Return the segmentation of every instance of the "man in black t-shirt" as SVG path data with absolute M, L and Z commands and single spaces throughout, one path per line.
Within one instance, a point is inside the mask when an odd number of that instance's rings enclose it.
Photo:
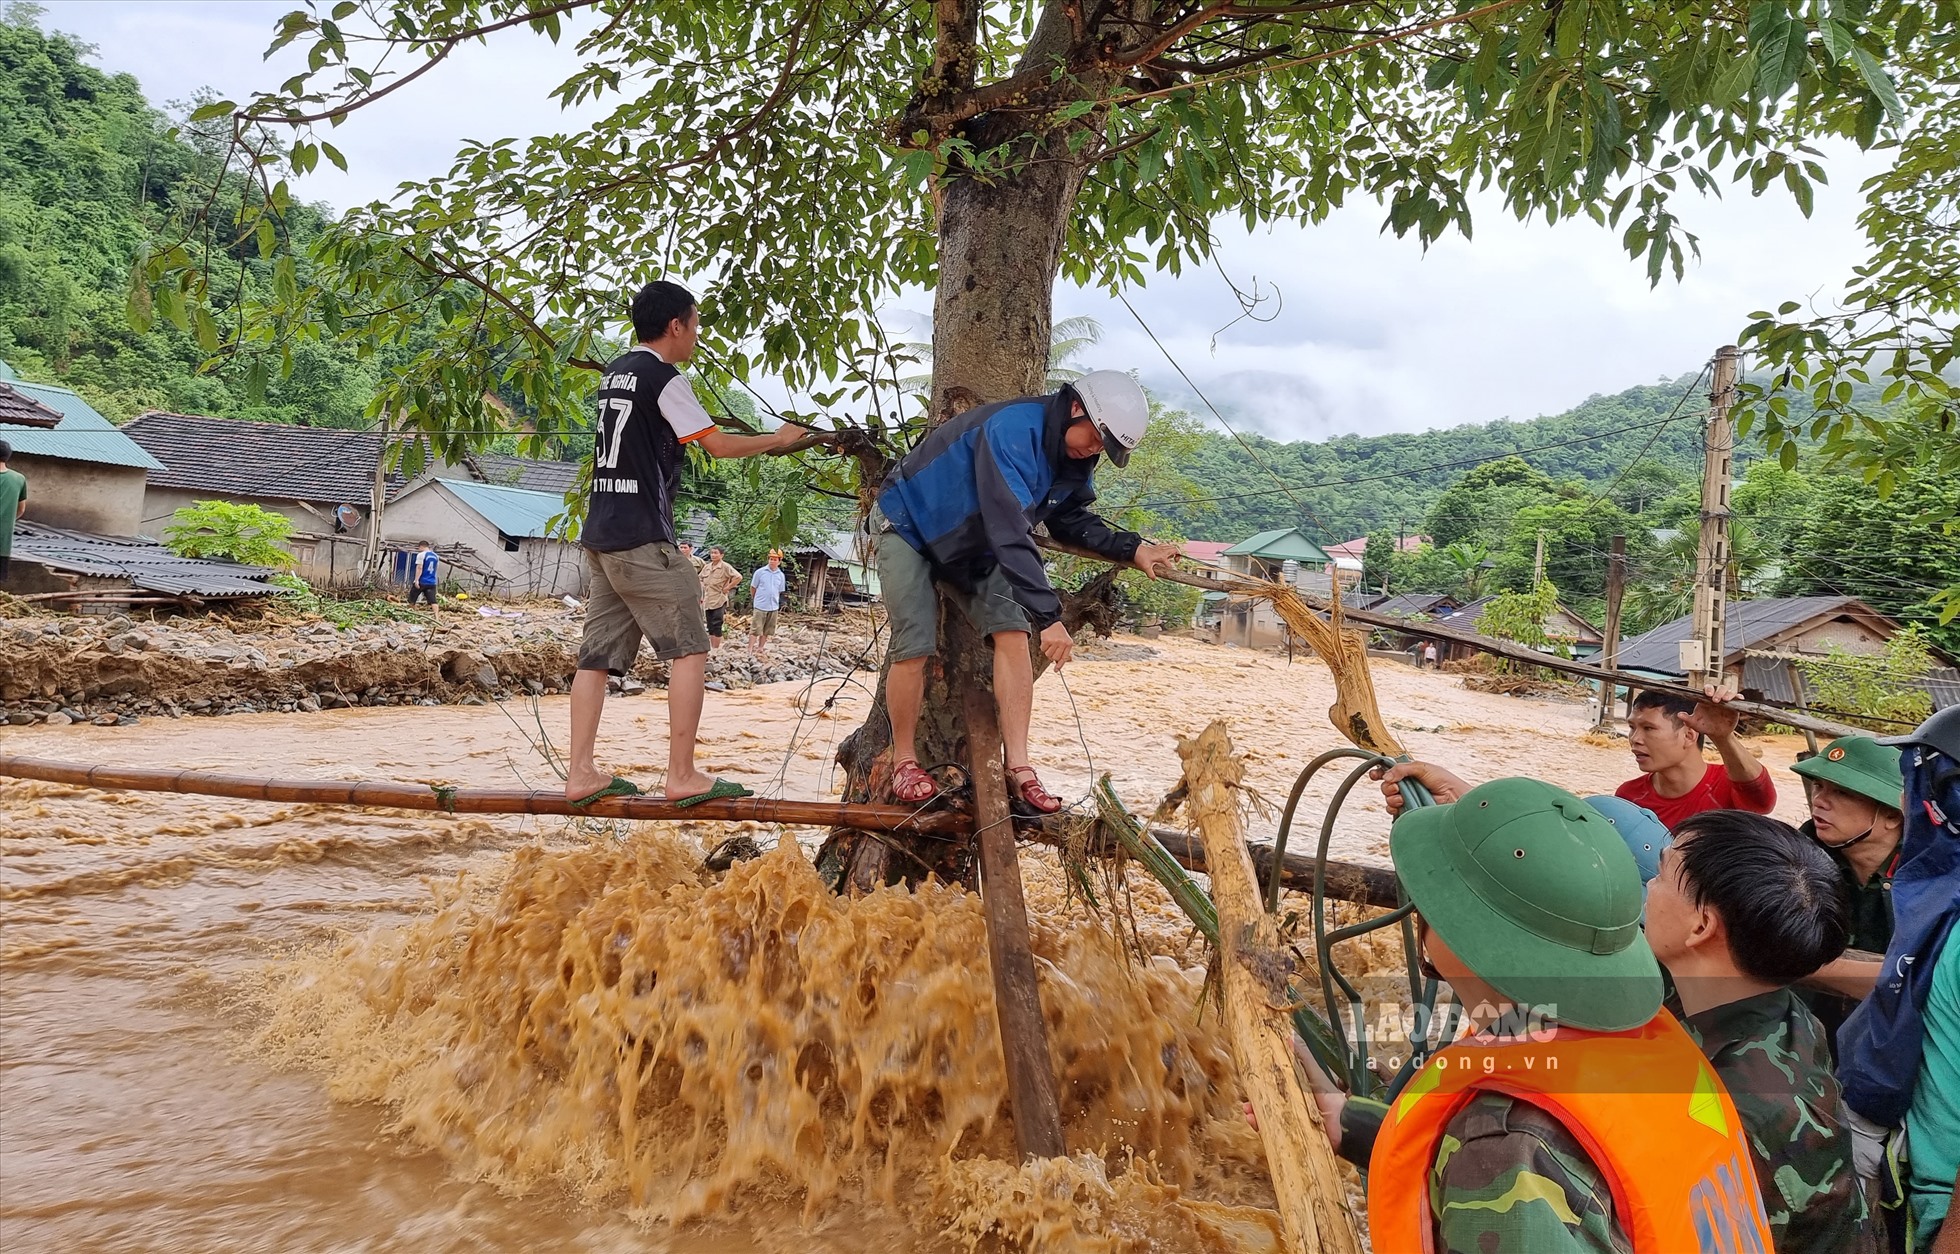
M 565 795 L 576 803 L 641 791 L 629 781 L 598 771 L 593 758 L 608 676 L 626 674 L 644 637 L 652 641 L 657 657 L 668 662 L 669 749 L 664 795 L 679 802 L 749 794 L 739 783 L 709 778 L 695 767 L 694 749 L 704 697 L 705 663 L 709 645 L 696 570 L 676 544 L 673 511 L 688 442 L 719 458 L 739 458 L 784 450 L 809 432 L 790 423 L 766 435 L 736 435 L 719 430 L 676 367 L 691 358 L 699 338 L 699 313 L 692 295 L 677 284 L 657 280 L 640 289 L 631 305 L 637 345 L 607 367 L 598 393 L 592 489 L 581 542 L 586 551 L 589 598 L 571 704 L 571 748 Z

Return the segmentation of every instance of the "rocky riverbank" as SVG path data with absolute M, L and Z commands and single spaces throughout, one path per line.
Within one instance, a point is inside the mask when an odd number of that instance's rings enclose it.
M 267 712 L 305 712 L 355 706 L 474 704 L 511 695 L 559 693 L 570 684 L 584 612 L 554 601 L 513 605 L 444 607 L 395 620 L 342 626 L 320 618 L 212 616 L 159 619 L 56 615 L 0 616 L 0 721 L 14 726 L 87 722 L 110 726 L 151 716 L 170 717 Z M 765 660 L 747 653 L 743 619 L 731 620 L 727 646 L 710 657 L 709 683 L 732 690 L 876 664 L 871 615 L 858 612 L 841 617 L 787 616 Z M 624 687 L 627 693 L 665 684 L 666 668 L 645 650 Z

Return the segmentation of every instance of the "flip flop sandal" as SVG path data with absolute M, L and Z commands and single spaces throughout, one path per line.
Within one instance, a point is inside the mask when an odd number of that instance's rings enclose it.
M 924 770 L 914 758 L 906 758 L 895 764 L 890 783 L 890 791 L 896 800 L 905 804 L 921 804 L 931 800 L 940 793 L 939 785 L 932 775 Z
M 1012 806 L 1027 814 L 1041 816 L 1059 812 L 1063 807 L 1062 801 L 1046 790 L 1032 766 L 1008 767 L 1005 773 Z
M 605 786 L 585 796 L 570 801 L 569 804 L 575 808 L 582 808 L 607 797 L 644 795 L 643 790 L 631 781 L 615 774 Z
M 691 807 L 712 800 L 741 798 L 754 796 L 753 791 L 735 781 L 720 778 L 716 778 L 710 788 L 703 792 L 679 799 L 669 798 L 670 803 L 681 808 Z

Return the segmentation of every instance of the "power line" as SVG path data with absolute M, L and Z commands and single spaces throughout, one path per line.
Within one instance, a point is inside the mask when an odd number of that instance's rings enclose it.
M 1322 480 L 1296 486 L 1302 491 L 1405 479 L 1437 471 L 1482 465 L 1512 457 L 1591 442 L 1632 431 L 1664 426 L 1673 421 L 1677 415 L 1671 414 L 1667 418 L 1638 423 L 1544 444 L 1507 450 L 1503 452 L 1403 469 L 1376 475 Z M 1133 508 L 1148 508 L 1252 499 L 1280 494 L 1278 490 L 1255 490 L 1245 492 L 1205 497 L 1179 498 L 1137 503 Z M 1282 487 L 1290 496 L 1293 489 Z
M 1178 362 L 1121 291 L 1117 291 L 1117 298 L 1192 391 L 1247 454 L 1266 471 L 1309 520 L 1333 543 L 1339 543 L 1332 531 L 1318 519 L 1306 504 L 1248 441 L 1241 437 Z

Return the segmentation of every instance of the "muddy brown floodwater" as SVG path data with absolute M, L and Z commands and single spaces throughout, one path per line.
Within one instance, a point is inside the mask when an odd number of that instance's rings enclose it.
M 407 1250 L 934 1251 L 972 1248 L 1242 1250 L 1273 1244 L 1272 1194 L 1214 1015 L 1197 1015 L 1200 973 L 1180 919 L 1146 884 L 1135 895 L 1147 964 L 1125 958 L 1043 854 L 1026 855 L 1034 937 L 1074 1160 L 1014 1168 L 976 899 L 944 889 L 842 902 L 822 891 L 796 843 L 753 832 L 775 851 L 717 878 L 700 871 L 700 850 L 726 830 L 346 810 L 0 781 L 0 1249 L 29 1250 Z M 1149 660 L 1082 662 L 1039 688 L 1035 750 L 1057 792 L 1081 795 L 1092 764 L 1144 809 L 1176 779 L 1175 737 L 1229 717 L 1257 787 L 1280 799 L 1300 763 L 1336 742 L 1323 717 L 1332 691 L 1319 666 L 1164 641 Z M 75 760 L 321 778 L 387 778 L 488 786 L 551 781 L 533 745 L 540 724 L 562 741 L 565 703 L 548 697 L 535 707 L 412 707 L 0 731 L 3 751 Z M 1380 665 L 1382 704 L 1412 749 L 1476 777 L 1533 771 L 1584 791 L 1610 787 L 1629 769 L 1624 749 L 1582 743 L 1583 709 L 1464 693 L 1453 679 Z M 835 796 L 830 754 L 869 700 L 853 689 L 817 719 L 801 684 L 711 695 L 701 760 L 770 794 Z M 657 691 L 609 705 L 600 758 L 637 779 L 655 779 L 666 713 Z M 1386 821 L 1371 794 L 1345 816 L 1341 853 L 1380 855 Z M 1769 741 L 1765 759 L 1786 767 L 1794 745 Z

